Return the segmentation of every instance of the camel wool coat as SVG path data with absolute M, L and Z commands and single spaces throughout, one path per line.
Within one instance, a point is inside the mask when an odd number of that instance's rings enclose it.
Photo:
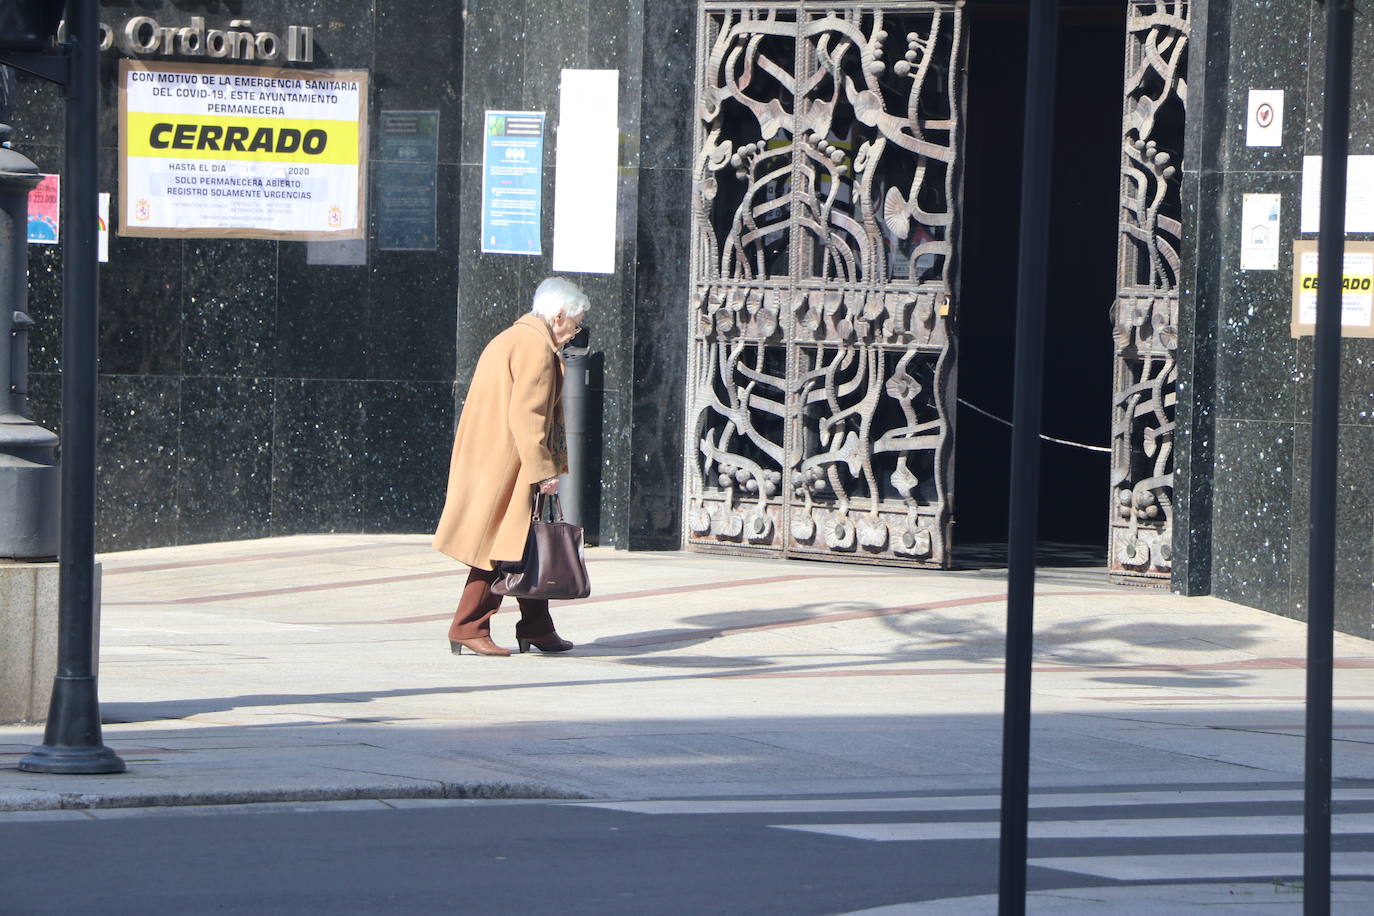
M 470 566 L 491 570 L 495 561 L 520 561 L 530 525 L 532 486 L 561 472 L 549 442 L 555 421 L 561 422 L 561 393 L 564 366 L 549 326 L 537 315 L 527 314 L 493 339 L 479 357 L 455 435 L 445 505 L 432 545 L 438 550 Z

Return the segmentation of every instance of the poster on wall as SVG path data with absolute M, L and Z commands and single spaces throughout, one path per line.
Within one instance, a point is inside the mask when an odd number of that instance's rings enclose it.
M 556 161 L 553 267 L 555 271 L 609 273 L 615 271 L 619 143 L 618 120 L 618 70 L 562 70 L 559 119 Z
M 1374 337 L 1374 242 L 1350 241 L 1345 242 L 1341 298 L 1341 332 L 1343 337 Z M 1316 240 L 1296 240 L 1293 244 L 1293 270 L 1291 326 L 1291 337 L 1314 336 L 1319 284 L 1318 265 L 1318 246 Z
M 56 174 L 43 174 L 39 183 L 28 194 L 27 240 L 31 244 L 44 244 L 57 245 L 60 240 L 60 176 Z
M 1278 270 L 1280 240 L 1279 225 L 1282 195 L 1266 193 L 1245 193 L 1242 198 L 1240 265 L 1242 270 Z
M 380 250 L 434 250 L 437 246 L 437 172 L 439 111 L 382 111 L 378 123 L 379 142 L 378 158 L 373 164 L 376 186 L 374 207 L 376 212 L 377 246 Z
M 109 192 L 99 192 L 98 199 L 97 245 L 98 263 L 105 263 L 109 262 L 109 216 L 111 197 Z
M 481 221 L 483 253 L 538 255 L 542 254 L 541 239 L 543 138 L 545 113 L 526 111 L 486 111 L 484 128 L 483 179 Z
M 1280 147 L 1282 143 L 1284 100 L 1284 90 L 1260 90 L 1252 89 L 1248 91 L 1246 145 L 1252 147 Z
M 1374 232 L 1374 155 L 1350 155 L 1348 159 L 1345 223 L 1345 232 Z M 1322 156 L 1304 156 L 1301 190 L 1300 233 L 1313 234 L 1318 233 L 1321 189 Z
M 118 232 L 125 236 L 182 236 L 308 240 L 361 238 L 365 236 L 366 110 L 368 73 L 364 70 L 321 71 L 127 60 L 120 60 L 119 133 L 121 202 Z

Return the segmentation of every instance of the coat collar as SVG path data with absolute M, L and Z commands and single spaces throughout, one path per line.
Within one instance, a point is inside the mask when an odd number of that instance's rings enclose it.
M 551 350 L 556 353 L 559 349 L 556 344 L 550 326 L 541 318 L 532 314 L 526 314 L 516 321 L 516 325 L 524 325 L 536 329 L 546 341 Z

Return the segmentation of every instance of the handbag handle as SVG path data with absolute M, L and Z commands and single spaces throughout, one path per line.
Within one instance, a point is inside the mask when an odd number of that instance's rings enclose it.
M 531 521 L 540 521 L 546 509 L 549 509 L 548 516 L 548 521 L 563 521 L 563 515 L 559 498 L 557 494 L 546 494 L 536 491 L 534 495 Z

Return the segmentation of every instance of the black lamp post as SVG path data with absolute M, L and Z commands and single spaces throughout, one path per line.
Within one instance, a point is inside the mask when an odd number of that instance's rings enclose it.
M 95 435 L 97 302 L 98 84 L 99 25 L 96 0 L 67 0 L 68 39 L 56 54 L 43 52 L 53 47 L 64 3 L 59 0 L 11 0 L 0 9 L 0 64 L 8 64 L 65 86 L 65 122 L 63 286 L 61 525 L 59 552 L 59 657 L 43 744 L 20 761 L 19 769 L 35 773 L 96 774 L 123 772 L 126 764 L 103 743 L 95 672 L 94 585 Z

